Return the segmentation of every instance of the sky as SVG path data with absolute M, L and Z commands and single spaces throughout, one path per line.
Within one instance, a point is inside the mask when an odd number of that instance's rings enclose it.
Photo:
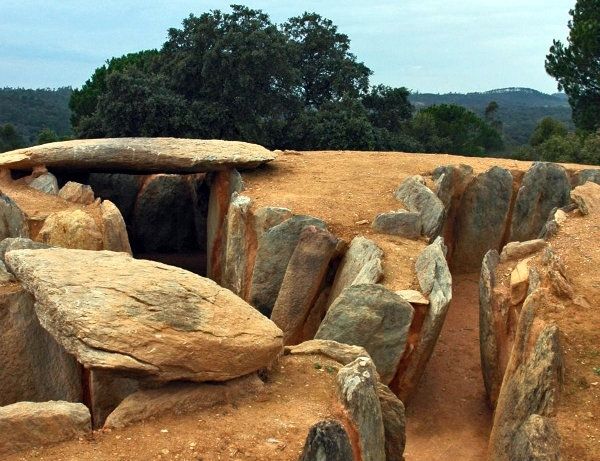
M 212 9 L 227 10 L 230 3 L 241 3 L 268 13 L 274 23 L 280 23 L 305 11 L 314 11 L 331 20 L 351 39 L 351 51 L 373 71 L 372 83 L 407 87 L 413 91 L 438 93 L 480 91 L 514 86 L 527 87 L 551 93 L 556 91 L 556 82 L 544 72 L 544 60 L 553 39 L 566 39 L 569 12 L 576 0 L 478 0 L 314 1 L 256 0 L 251 2 L 184 0 L 155 1 L 147 0 L 0 0 L 0 87 L 51 88 L 65 86 L 80 87 L 106 59 L 145 49 L 160 48 L 166 38 L 167 28 L 180 27 L 181 21 L 191 13 L 197 15 Z

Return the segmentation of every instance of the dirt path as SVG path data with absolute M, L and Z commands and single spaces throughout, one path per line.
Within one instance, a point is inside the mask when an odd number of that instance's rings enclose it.
M 406 461 L 445 461 L 451 459 L 466 461 L 480 461 L 485 458 L 488 437 L 490 432 L 492 415 L 485 402 L 485 395 L 480 367 L 478 327 L 478 274 L 454 276 L 453 298 L 446 321 L 436 348 L 424 374 L 419 390 L 409 405 L 407 411 L 407 445 L 405 453 Z

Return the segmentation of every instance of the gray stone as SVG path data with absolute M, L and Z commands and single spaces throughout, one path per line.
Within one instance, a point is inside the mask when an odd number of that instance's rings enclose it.
M 284 278 L 271 315 L 271 319 L 284 333 L 284 344 L 297 344 L 303 340 L 303 327 L 311 309 L 318 297 L 321 288 L 324 284 L 329 264 L 336 249 L 338 239 L 328 231 L 314 226 L 308 226 L 302 230 L 299 240 L 287 266 Z
M 418 340 L 410 354 L 404 360 L 405 365 L 404 370 L 397 383 L 397 394 L 402 401 L 406 403 L 414 393 L 436 344 L 444 323 L 450 302 L 452 298 L 452 278 L 445 257 L 447 251 L 442 238 L 438 237 L 435 241 L 424 249 L 417 258 L 415 266 L 416 275 L 423 294 L 428 296 L 430 304 L 423 322 Z
M 0 299 L 0 406 L 22 401 L 31 401 L 35 402 L 50 400 L 80 401 L 82 397 L 81 370 L 74 357 L 68 354 L 50 335 L 40 324 L 34 310 L 34 298 L 16 282 L 2 287 Z
M 227 216 L 227 223 L 225 227 L 227 233 L 222 282 L 222 286 L 229 289 L 241 297 L 245 297 L 248 281 L 247 282 L 248 272 L 252 269 L 248 267 L 251 249 L 250 248 L 252 235 L 251 222 L 251 213 L 250 209 L 252 203 L 250 198 L 234 192 L 231 199 Z
M 402 201 L 408 210 L 414 212 L 421 213 L 423 234 L 429 238 L 434 238 L 440 233 L 443 223 L 445 214 L 444 205 L 434 192 L 422 183 L 422 178 L 413 176 L 406 178 L 395 192 L 394 195 L 397 200 Z
M 196 178 L 178 175 L 167 175 L 161 174 L 148 177 L 139 193 L 133 213 L 132 226 L 132 241 L 135 251 L 142 253 L 165 252 L 185 252 L 197 247 L 196 232 L 193 210 L 194 206 L 193 196 Z
M 0 240 L 13 237 L 29 237 L 29 227 L 24 213 L 12 199 L 0 192 Z
M 533 413 L 520 428 L 511 447 L 510 460 L 537 461 L 561 461 L 560 448 L 560 437 L 556 426 L 552 420 Z
M 6 238 L 0 242 L 0 260 L 4 262 L 6 253 L 10 251 L 24 249 L 43 249 L 50 248 L 50 246 L 44 243 L 32 241 L 31 239 L 27 238 L 16 237 L 14 238 Z
M 493 294 L 496 283 L 496 268 L 500 262 L 500 258 L 496 250 L 490 250 L 484 257 L 480 275 L 479 288 L 479 322 L 480 356 L 484 384 L 488 401 L 491 408 L 495 407 L 499 392 L 502 383 L 503 371 L 500 366 L 499 359 L 499 347 L 497 342 L 493 302 Z
M 151 261 L 135 259 L 124 253 L 53 248 L 44 250 L 21 250 L 9 252 L 6 257 L 7 265 L 16 277 L 36 299 L 35 310 L 42 326 L 85 367 L 112 370 L 153 381 L 188 380 L 193 381 L 220 381 L 235 378 L 269 366 L 282 351 L 282 332 L 271 322 L 244 301 L 212 281 L 178 268 Z
M 128 172 L 137 173 L 199 173 L 223 170 L 229 168 L 253 168 L 277 158 L 274 153 L 258 145 L 235 141 L 210 140 L 171 138 L 104 138 L 102 139 L 82 139 L 52 143 L 21 149 L 5 153 L 0 159 L 0 168 L 19 169 L 27 169 L 42 165 L 64 169 L 111 172 L 120 173 Z
M 582 185 L 589 181 L 600 185 L 600 169 L 587 169 L 581 171 L 577 174 L 576 183 L 577 186 Z
M 331 340 L 312 339 L 297 345 L 289 346 L 285 346 L 285 355 L 323 355 L 336 361 L 343 365 L 347 365 L 360 357 L 370 357 L 366 349 L 360 346 L 346 344 Z
M 465 190 L 458 211 L 454 230 L 455 244 L 452 256 L 452 263 L 455 268 L 463 272 L 470 272 L 479 270 L 483 256 L 490 249 L 500 250 L 509 212 L 513 187 L 513 179 L 511 174 L 508 170 L 498 167 L 494 167 L 476 177 Z
M 369 352 L 382 378 L 382 382 L 389 383 L 394 377 L 399 363 L 404 352 L 410 326 L 413 318 L 414 310 L 411 305 L 398 295 L 380 285 L 364 284 L 351 286 L 345 289 L 330 307 L 314 339 L 326 339 L 348 344 L 362 346 Z
M 538 237 L 553 207 L 562 207 L 568 204 L 571 187 L 566 170 L 561 166 L 553 163 L 535 162 L 523 177 L 522 183 L 517 195 L 512 216 L 510 236 L 509 241 L 527 241 Z
M 434 169 L 432 173 L 432 178 L 435 184 L 435 192 L 444 205 L 446 211 L 448 211 L 452 205 L 453 200 L 461 196 L 466 186 L 471 179 L 473 174 L 473 167 L 463 164 L 453 165 L 440 166 Z
M 338 395 L 342 404 L 345 408 L 357 432 L 362 461 L 386 461 L 385 444 L 385 432 L 378 393 L 378 381 L 377 372 L 372 361 L 366 357 L 361 357 L 339 370 L 337 377 L 337 387 Z
M 372 223 L 372 227 L 375 231 L 386 234 L 402 236 L 407 238 L 414 239 L 418 238 L 421 234 L 422 229 L 421 216 L 420 212 L 411 212 L 404 210 L 379 214 Z
M 71 403 L 59 401 L 50 401 L 41 403 L 21 402 L 6 406 L 0 408 L 0 455 L 5 455 L 33 448 L 86 436 L 91 432 L 90 415 L 89 411 L 82 403 Z
M 403 457 L 406 441 L 406 436 L 405 432 L 406 426 L 405 408 L 403 403 L 391 391 L 388 387 L 381 383 L 377 384 L 377 392 L 380 403 L 385 435 L 385 445 L 386 461 L 404 461 Z
M 340 422 L 333 420 L 320 421 L 312 426 L 309 431 L 302 453 L 300 457 L 300 461 L 351 461 L 355 459 L 353 453 L 350 439 L 344 427 Z
M 489 452 L 491 461 L 512 461 L 511 454 L 518 435 L 523 425 L 532 415 L 549 416 L 555 413 L 564 377 L 564 368 L 558 328 L 554 325 L 542 325 L 536 315 L 543 293 L 539 290 L 529 295 L 522 307 L 514 343 L 499 395 L 490 439 Z
M 357 236 L 352 240 L 348 249 L 344 255 L 336 274 L 329 296 L 328 305 L 330 305 L 340 294 L 344 289 L 352 285 L 361 284 L 377 283 L 382 278 L 383 274 L 382 264 L 383 252 L 376 243 L 362 236 Z
M 255 229 L 257 240 L 261 237 L 264 232 L 281 223 L 294 216 L 290 209 L 279 207 L 260 207 L 254 214 Z
M 259 240 L 250 290 L 250 303 L 258 309 L 265 315 L 270 316 L 281 287 L 287 267 L 304 228 L 312 226 L 322 229 L 326 228 L 325 223 L 318 219 L 307 216 L 295 216 L 267 230 Z
M 56 177 L 52 174 L 47 172 L 32 180 L 28 185 L 30 187 L 45 193 L 53 195 L 57 195 L 59 191 L 58 183 Z
M 117 206 L 126 222 L 130 222 L 137 198 L 143 177 L 138 175 L 122 174 L 118 173 L 114 174 L 106 173 L 91 173 L 89 176 L 89 182 L 96 196 L 106 200 L 109 200 Z
M 510 242 L 503 248 L 500 257 L 502 262 L 520 259 L 531 255 L 546 247 L 547 243 L 542 239 L 537 239 L 524 242 Z
M 9 272 L 8 271 L 4 262 L 0 260 L 0 285 L 3 285 L 8 283 L 15 282 L 16 280 L 13 275 Z

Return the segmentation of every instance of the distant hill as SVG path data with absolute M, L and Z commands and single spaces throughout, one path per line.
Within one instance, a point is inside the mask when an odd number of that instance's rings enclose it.
M 0 88 L 0 125 L 7 123 L 13 124 L 28 144 L 36 143 L 38 132 L 45 128 L 53 129 L 59 136 L 67 136 L 72 134 L 70 122 L 70 111 L 68 104 L 72 89 L 66 87 L 57 89 L 24 89 Z
M 463 106 L 483 116 L 486 107 L 491 101 L 495 101 L 499 104 L 498 117 L 503 123 L 505 137 L 508 143 L 514 145 L 526 144 L 537 123 L 543 118 L 549 116 L 553 117 L 568 125 L 570 129 L 574 128 L 571 116 L 571 110 L 566 95 L 561 93 L 547 94 L 528 88 L 504 88 L 485 92 L 436 94 L 428 93 L 413 93 L 410 97 L 411 102 L 419 109 L 436 104 L 455 104 Z

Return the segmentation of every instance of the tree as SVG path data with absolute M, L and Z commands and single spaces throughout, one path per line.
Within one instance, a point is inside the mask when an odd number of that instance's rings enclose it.
M 580 162 L 581 138 L 574 133 L 569 133 L 565 135 L 554 135 L 547 139 L 542 143 L 534 147 L 534 153 L 533 157 L 537 160 L 540 160 L 552 162 Z
M 557 80 L 559 90 L 563 90 L 568 96 L 573 112 L 573 118 L 577 127 L 584 130 L 592 131 L 600 128 L 600 0 L 577 0 L 575 8 L 570 11 L 572 18 L 568 24 L 570 31 L 566 45 L 555 39 L 546 58 L 546 71 Z
M 428 152 L 444 152 L 474 156 L 481 156 L 499 151 L 503 148 L 503 142 L 498 132 L 472 112 L 463 107 L 451 104 L 442 104 L 428 107 L 417 114 L 412 123 L 413 136 L 422 143 Z
M 24 141 L 22 137 L 15 128 L 12 124 L 7 124 L 0 126 L 0 152 L 4 152 L 21 148 L 25 145 Z
M 351 97 L 356 98 L 368 92 L 370 69 L 361 62 L 357 62 L 356 58 L 350 51 L 350 41 L 347 35 L 339 33 L 336 26 L 330 20 L 326 19 L 315 13 L 304 13 L 303 15 L 289 19 L 281 28 L 289 39 L 295 68 L 299 70 L 301 82 L 300 89 L 303 105 L 308 108 L 318 108 L 325 103 L 339 101 L 343 98 Z
M 568 131 L 566 126 L 561 122 L 551 117 L 546 117 L 541 120 L 534 130 L 530 138 L 529 144 L 534 147 L 539 145 L 554 136 L 562 137 L 566 136 Z
M 369 118 L 375 127 L 385 129 L 392 133 L 399 133 L 404 130 L 407 121 L 411 119 L 414 108 L 408 98 L 410 93 L 405 87 L 393 88 L 383 85 L 379 85 L 372 88 L 370 92 L 362 100 L 363 104 L 366 108 L 369 114 Z
M 484 113 L 484 117 L 485 121 L 497 131 L 502 134 L 503 129 L 503 125 L 502 121 L 498 119 L 498 115 L 499 105 L 496 101 L 490 101 L 486 107 Z
M 55 142 L 59 141 L 59 138 L 55 131 L 52 130 L 48 128 L 43 128 L 39 133 L 37 139 L 37 143 L 38 145 Z

